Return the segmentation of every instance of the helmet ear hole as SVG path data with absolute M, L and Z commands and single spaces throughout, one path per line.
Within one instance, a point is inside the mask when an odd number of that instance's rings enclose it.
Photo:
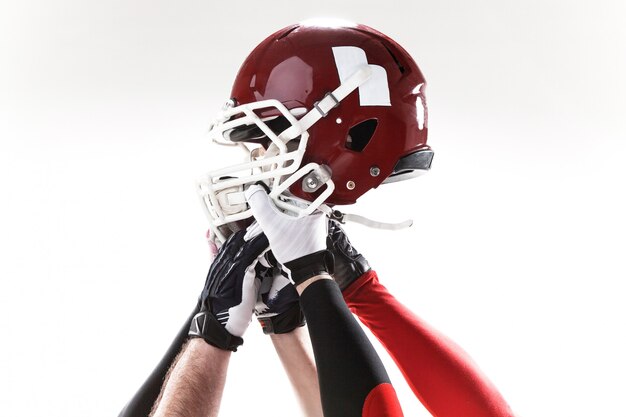
M 353 126 L 349 131 L 346 139 L 345 146 L 348 149 L 361 153 L 370 141 L 377 127 L 378 123 L 377 119 L 368 119 Z

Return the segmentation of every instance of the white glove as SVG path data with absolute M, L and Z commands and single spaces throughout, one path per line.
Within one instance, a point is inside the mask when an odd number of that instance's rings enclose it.
M 327 250 L 327 228 L 328 224 L 326 216 L 321 211 L 307 216 L 297 218 L 281 212 L 273 203 L 263 187 L 255 184 L 246 190 L 245 195 L 256 221 L 266 235 L 275 258 L 283 265 L 293 281 L 297 284 L 304 281 L 308 277 L 315 273 L 332 272 L 332 255 Z

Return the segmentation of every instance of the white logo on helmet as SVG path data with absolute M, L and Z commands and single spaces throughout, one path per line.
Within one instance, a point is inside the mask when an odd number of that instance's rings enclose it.
M 369 64 L 365 52 L 360 48 L 352 46 L 340 46 L 332 48 L 341 84 L 343 83 L 357 71 L 361 68 L 366 65 L 370 67 L 372 71 L 372 77 L 358 88 L 359 92 L 360 106 L 391 106 L 390 99 L 390 94 L 386 70 L 382 66 Z
M 413 93 L 418 95 L 416 102 L 416 111 L 417 115 L 418 127 L 421 130 L 423 130 L 425 123 L 425 117 L 426 113 L 423 95 L 419 93 L 421 93 L 421 89 L 425 83 L 421 83 L 414 88 Z

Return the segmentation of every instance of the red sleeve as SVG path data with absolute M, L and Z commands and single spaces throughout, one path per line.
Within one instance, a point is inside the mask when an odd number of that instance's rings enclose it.
M 349 307 L 372 332 L 384 346 L 398 366 L 412 390 L 426 408 L 436 417 L 510 417 L 514 416 L 509 406 L 495 387 L 479 369 L 469 356 L 455 343 L 423 321 L 393 297 L 379 281 L 376 272 L 370 270 L 349 286 L 343 293 L 344 298 Z

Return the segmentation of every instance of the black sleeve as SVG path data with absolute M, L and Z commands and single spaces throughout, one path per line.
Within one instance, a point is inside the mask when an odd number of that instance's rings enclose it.
M 317 367 L 324 417 L 361 417 L 366 399 L 370 393 L 381 384 L 389 384 L 390 380 L 381 361 L 369 340 L 348 309 L 337 284 L 331 280 L 324 279 L 315 282 L 308 286 L 300 296 L 300 303 L 307 321 Z

